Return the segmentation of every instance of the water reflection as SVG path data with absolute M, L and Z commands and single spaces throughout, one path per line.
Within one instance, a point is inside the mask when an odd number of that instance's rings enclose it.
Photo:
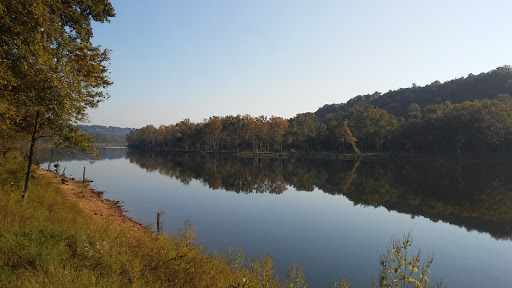
M 48 163 L 46 164 L 56 163 L 64 161 L 81 160 L 87 160 L 91 161 L 100 160 L 110 160 L 124 158 L 128 157 L 126 153 L 128 147 L 106 146 L 97 148 L 99 152 L 99 159 L 89 154 L 83 154 L 77 151 L 73 151 L 58 149 L 46 149 L 40 150 L 36 152 L 36 160 L 41 163 Z
M 312 191 L 316 188 L 331 195 L 344 195 L 356 205 L 380 207 L 413 216 L 424 216 L 436 222 L 441 221 L 489 234 L 496 239 L 506 239 L 512 237 L 512 166 L 502 163 L 470 163 L 420 162 L 416 161 L 398 162 L 377 161 L 373 162 L 344 161 L 319 159 L 261 159 L 220 156 L 184 154 L 149 154 L 131 150 L 127 153 L 129 161 L 148 171 L 156 171 L 186 184 L 195 179 L 200 181 L 212 189 L 219 189 L 239 193 L 262 193 L 281 194 L 291 187 L 299 191 Z

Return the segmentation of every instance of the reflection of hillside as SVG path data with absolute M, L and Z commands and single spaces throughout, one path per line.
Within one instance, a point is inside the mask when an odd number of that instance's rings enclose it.
M 497 238 L 506 238 L 512 236 L 512 168 L 505 165 L 489 165 L 482 163 L 468 165 L 420 163 L 361 162 L 313 159 L 260 159 L 183 154 L 144 154 L 129 150 L 128 155 L 130 161 L 149 171 L 156 171 L 187 184 L 195 178 L 213 189 L 222 189 L 239 193 L 266 193 L 281 194 L 290 186 L 299 191 L 312 191 L 316 188 L 333 195 L 344 195 L 356 205 L 381 207 L 415 216 L 423 216 L 435 221 L 441 221 L 461 226 L 469 230 L 475 230 L 488 233 Z
M 69 151 L 57 149 L 45 149 L 37 152 L 37 156 L 36 156 L 40 163 L 67 161 L 79 159 L 90 160 L 96 160 L 96 158 L 91 155 L 86 154 L 82 154 L 78 152 Z M 99 160 L 113 159 L 117 159 L 126 158 L 127 149 L 123 147 L 102 147 L 96 149 L 100 152 Z
M 372 206 L 376 207 L 381 206 L 391 210 L 415 216 L 423 216 L 434 221 L 441 221 L 464 227 L 469 230 L 475 230 L 488 233 L 497 238 L 509 238 L 512 233 L 512 178 L 504 176 L 512 173 L 511 167 L 486 165 L 482 163 L 467 165 L 463 167 L 451 164 L 402 163 L 398 165 L 389 163 L 365 162 L 358 170 L 358 176 L 345 192 L 332 185 L 327 181 L 318 187 L 325 192 L 332 194 L 342 194 L 356 204 Z

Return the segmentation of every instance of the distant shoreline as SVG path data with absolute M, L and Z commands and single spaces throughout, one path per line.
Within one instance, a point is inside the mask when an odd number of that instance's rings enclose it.
M 219 152 L 207 151 L 185 150 L 175 150 L 171 151 L 161 150 L 152 150 L 146 151 L 142 149 L 127 147 L 128 149 L 144 153 L 162 153 L 167 154 L 178 153 L 195 155 L 222 156 L 229 156 L 245 158 L 255 158 L 278 159 L 292 158 L 303 159 L 318 159 L 358 160 L 366 161 L 381 160 L 401 160 L 455 162 L 503 162 L 512 160 L 510 156 L 505 157 L 493 154 L 469 154 L 464 155 L 462 160 L 457 159 L 456 155 L 452 154 L 432 153 L 401 153 L 385 152 L 361 153 L 358 155 L 351 153 L 321 152 L 306 152 L 302 151 L 294 152 L 258 152 L 242 151 L 238 152 L 228 151 Z
M 112 148 L 127 148 L 129 147 L 125 144 L 118 144 L 114 143 L 110 144 L 99 143 L 95 143 L 94 142 L 93 147 Z

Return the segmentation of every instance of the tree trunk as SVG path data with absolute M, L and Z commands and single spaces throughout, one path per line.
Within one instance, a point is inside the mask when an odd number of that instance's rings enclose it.
M 33 158 L 35 143 L 37 140 L 38 122 L 40 114 L 39 110 L 36 114 L 35 120 L 31 141 L 28 160 L 28 165 L 26 173 L 25 183 L 23 193 L 22 195 L 23 203 L 25 203 L 29 186 L 29 182 L 31 175 L 31 170 L 33 162 Z

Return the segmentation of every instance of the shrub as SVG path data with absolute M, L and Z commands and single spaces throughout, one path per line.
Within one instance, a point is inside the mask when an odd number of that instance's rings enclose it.
M 409 233 L 400 239 L 394 238 L 392 239 L 386 255 L 381 256 L 380 264 L 381 268 L 379 287 L 421 288 L 432 287 L 428 278 L 427 275 L 431 271 L 429 269 L 433 262 L 433 255 L 429 256 L 425 262 L 421 263 L 421 253 L 420 249 L 415 255 L 410 256 L 410 250 L 413 240 L 411 234 Z M 439 288 L 443 287 L 442 281 L 433 286 Z

